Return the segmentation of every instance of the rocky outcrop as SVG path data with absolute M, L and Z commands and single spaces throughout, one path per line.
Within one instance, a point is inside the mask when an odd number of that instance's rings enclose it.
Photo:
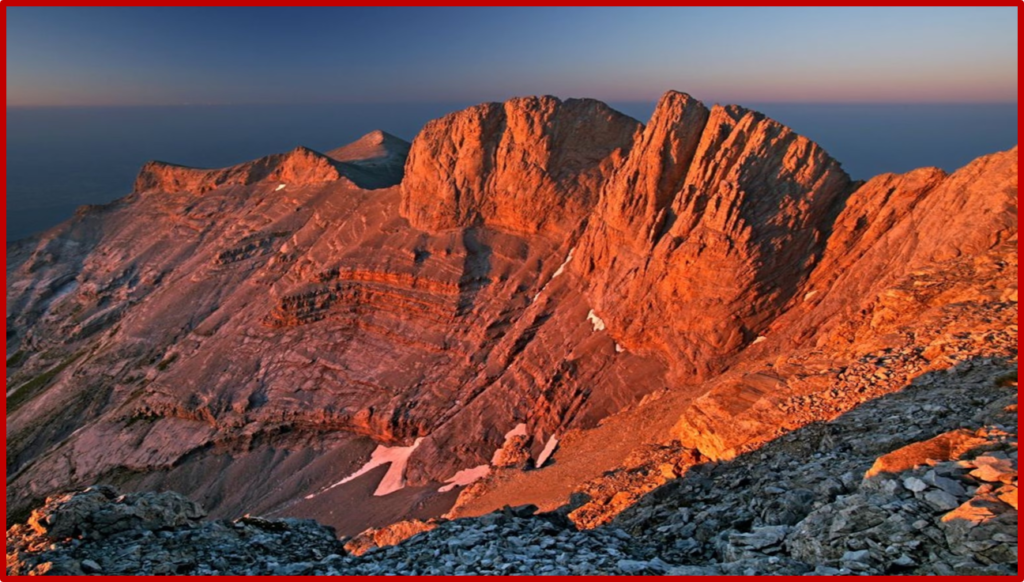
M 175 493 L 124 495 L 109 487 L 96 487 L 47 500 L 44 506 L 34 511 L 27 525 L 17 525 L 7 530 L 7 575 L 202 575 L 223 574 L 250 575 L 292 575 L 302 573 L 304 564 L 345 553 L 332 530 L 308 520 L 271 520 L 247 517 L 234 521 L 201 521 L 205 514 L 201 507 Z
M 359 534 L 345 544 L 345 549 L 352 555 L 360 556 L 372 550 L 379 548 L 394 546 L 416 535 L 433 530 L 441 523 L 437 520 L 406 520 L 380 528 L 371 528 Z
M 255 161 L 224 169 L 211 170 L 192 168 L 156 161 L 149 162 L 143 167 L 135 181 L 134 192 L 162 191 L 167 192 L 189 192 L 195 194 L 203 194 L 215 189 L 232 186 L 246 186 L 262 182 L 291 184 L 297 186 L 336 181 L 342 177 L 337 166 L 329 157 L 304 147 L 299 147 L 289 153 L 268 156 Z
M 131 530 L 147 530 L 151 531 L 193 524 L 206 515 L 204 510 L 192 501 L 174 493 L 127 495 L 122 497 L 114 488 L 100 486 L 75 494 L 66 494 L 48 500 L 44 506 L 33 511 L 27 523 L 34 533 L 51 541 L 60 541 L 70 538 L 91 535 L 107 536 Z
M 522 233 L 559 233 L 577 228 L 597 201 L 597 192 L 630 145 L 641 124 L 599 102 L 586 99 L 559 100 L 553 97 L 531 97 L 476 106 L 428 123 L 414 141 L 406 167 L 401 212 L 414 227 L 432 232 L 452 228 L 486 225 Z
M 1005 361 L 979 359 L 952 369 L 929 373 L 901 392 L 872 400 L 830 422 L 806 426 L 729 462 L 694 466 L 685 476 L 655 491 L 615 519 L 612 523 L 663 549 L 661 559 L 679 566 L 670 571 L 679 575 L 714 574 L 1005 574 L 1016 571 L 1017 518 L 1016 505 L 1017 408 L 1016 367 Z

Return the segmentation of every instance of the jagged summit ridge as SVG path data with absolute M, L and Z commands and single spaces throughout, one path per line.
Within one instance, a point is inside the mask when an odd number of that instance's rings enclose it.
M 793 298 L 821 254 L 835 214 L 857 185 L 820 146 L 764 115 L 735 105 L 708 107 L 687 94 L 671 90 L 663 96 L 646 126 L 612 113 L 601 103 L 543 97 L 480 105 L 430 123 L 414 141 L 402 187 L 402 214 L 417 228 L 432 232 L 482 225 L 525 233 L 541 232 L 566 236 L 579 244 L 570 268 L 587 281 L 589 299 L 620 345 L 678 362 L 680 375 L 704 378 L 721 370 L 729 357 L 757 338 Z M 670 311 L 667 325 L 662 323 L 666 314 L 649 308 L 652 301 Z M 729 285 L 706 284 L 712 274 Z

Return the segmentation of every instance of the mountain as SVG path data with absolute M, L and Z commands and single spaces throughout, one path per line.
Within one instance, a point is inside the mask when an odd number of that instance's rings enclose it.
M 54 493 L 104 482 L 132 492 L 173 489 L 204 505 L 214 517 L 313 517 L 349 536 L 405 520 L 483 515 L 501 506 L 531 503 L 550 511 L 583 494 L 567 518 L 582 528 L 606 524 L 657 487 L 708 461 L 728 462 L 792 432 L 825 422 L 905 387 L 919 376 L 978 360 L 1016 361 L 1017 149 L 985 156 L 949 176 L 934 168 L 854 182 L 820 146 L 759 113 L 736 106 L 707 107 L 684 93 L 668 92 L 646 126 L 594 100 L 533 97 L 480 105 L 433 121 L 409 144 L 380 131 L 325 154 L 302 148 L 226 169 L 201 170 L 153 162 L 142 168 L 133 193 L 109 205 L 84 208 L 68 223 L 7 247 L 7 497 L 9 526 Z

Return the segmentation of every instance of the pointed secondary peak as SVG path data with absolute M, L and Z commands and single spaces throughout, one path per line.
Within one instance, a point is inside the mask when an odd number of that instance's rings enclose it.
M 375 130 L 366 134 L 355 141 L 330 151 L 327 156 L 337 161 L 351 163 L 379 163 L 383 161 L 400 159 L 403 164 L 411 144 L 399 138 L 381 130 Z
M 358 141 L 364 141 L 368 143 L 378 144 L 382 144 L 386 141 L 389 136 L 384 131 L 380 130 L 374 130 L 361 137 Z
M 408 146 L 409 142 L 380 129 L 376 129 L 367 133 L 349 145 L 358 144 L 365 144 L 389 146 Z

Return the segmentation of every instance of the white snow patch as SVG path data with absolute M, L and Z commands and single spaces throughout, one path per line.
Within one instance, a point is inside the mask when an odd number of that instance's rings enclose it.
M 564 273 L 566 267 L 572 259 L 576 247 L 572 247 L 569 251 L 567 257 L 551 277 L 534 296 L 530 303 L 535 303 L 546 289 L 553 279 L 557 278 Z
M 489 475 L 490 473 L 490 466 L 485 464 L 475 467 L 458 471 L 454 476 L 445 481 L 446 485 L 437 490 L 438 492 L 445 493 L 452 490 L 457 487 L 462 487 L 467 486 Z
M 620 344 L 616 343 L 615 345 L 615 349 L 616 353 L 621 353 L 625 352 L 625 350 Z
M 374 492 L 374 496 L 384 496 L 399 490 L 405 487 L 405 469 L 410 457 L 424 439 L 422 437 L 416 439 L 413 445 L 406 447 L 388 447 L 380 445 L 374 450 L 369 461 L 354 473 L 316 493 L 307 495 L 306 500 L 311 499 L 325 492 L 352 481 L 380 466 L 390 463 L 390 467 Z
M 539 469 L 543 467 L 545 463 L 549 460 L 558 444 L 559 440 L 556 435 L 552 435 L 547 442 L 544 448 L 538 457 L 535 466 Z
M 606 329 L 605 322 L 599 317 L 598 317 L 593 309 L 591 309 L 586 317 L 588 321 L 592 322 L 594 331 L 602 331 Z
M 516 425 L 513 429 L 506 433 L 504 438 L 506 443 L 514 437 L 519 436 L 527 436 L 527 427 L 525 423 L 521 423 Z
M 566 267 L 572 259 L 575 248 L 575 246 L 569 250 L 567 257 L 553 275 L 552 279 L 556 278 L 563 274 Z
M 527 427 L 525 423 L 521 423 L 505 434 L 503 446 L 495 451 L 492 457 L 491 464 L 496 464 L 499 456 L 501 452 L 511 439 L 517 436 L 527 436 Z
M 764 336 L 759 336 L 750 344 L 753 345 L 758 344 L 768 339 Z
M 282 183 L 275 188 L 275 192 L 278 191 L 285 189 L 287 186 L 287 184 Z

